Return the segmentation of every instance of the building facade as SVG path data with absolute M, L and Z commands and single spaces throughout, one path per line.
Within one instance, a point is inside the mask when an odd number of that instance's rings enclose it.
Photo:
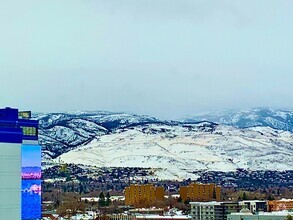
M 247 200 L 243 201 L 239 202 L 239 204 L 244 205 L 245 205 L 247 209 L 248 209 L 253 213 L 263 212 L 267 212 L 268 208 L 267 210 L 267 201 L 255 200 Z
M 0 219 L 18 220 L 21 219 L 41 219 L 41 148 L 38 144 L 38 121 L 34 120 L 30 120 L 30 112 L 20 112 L 16 109 L 8 108 L 0 109 L 0 191 Z
M 156 187 L 150 184 L 140 185 L 135 184 L 137 185 L 129 185 L 131 186 L 125 188 L 125 205 L 131 205 L 136 206 L 143 205 L 141 206 L 147 205 L 145 206 L 152 204 L 156 201 L 163 201 L 164 199 L 164 188 L 162 187 Z
M 191 185 L 185 186 L 180 187 L 180 196 L 184 202 L 186 200 L 203 202 L 208 201 L 220 201 L 220 199 L 221 187 L 214 184 L 204 184 L 192 183 Z
M 243 213 L 239 212 L 241 213 L 234 213 L 228 214 L 228 215 L 227 219 L 230 220 L 283 220 L 287 219 L 288 215 L 293 216 L 293 213 L 291 212 L 261 212 L 256 214 L 248 213 Z
M 191 213 L 190 214 L 192 218 L 192 220 L 202 220 L 202 219 L 206 220 L 206 219 L 210 220 L 214 220 L 215 218 L 215 206 L 221 204 L 218 202 L 190 202 L 191 209 Z
M 215 206 L 215 220 L 227 220 L 227 215 L 236 212 L 241 212 L 239 211 L 246 207 L 245 206 L 245 205 L 240 204 L 237 202 L 221 202 L 220 205 Z
M 155 220 L 186 220 L 191 219 L 187 216 L 185 215 L 177 216 L 179 215 L 172 216 L 154 215 L 135 215 L 117 214 L 111 214 L 107 215 L 99 215 L 95 218 L 97 219 L 110 220 L 148 220 L 146 219 Z
M 236 202 L 190 202 L 191 208 L 191 214 L 192 220 L 225 220 L 227 219 L 227 215 L 232 213 L 235 212 L 239 212 L 243 207 L 244 209 L 245 205 L 241 205 Z
M 282 200 L 278 200 L 268 201 L 268 207 L 270 212 L 275 211 L 289 210 L 293 210 L 293 199 L 280 199 Z

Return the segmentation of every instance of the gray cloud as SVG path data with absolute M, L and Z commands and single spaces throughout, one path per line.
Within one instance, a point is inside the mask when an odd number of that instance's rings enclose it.
M 165 118 L 175 118 L 201 111 L 230 108 L 246 108 L 258 106 L 268 106 L 286 108 L 292 108 L 290 101 L 293 97 L 293 93 L 290 88 L 293 80 L 292 67 L 292 40 L 293 35 L 292 24 L 293 16 L 290 10 L 293 3 L 289 1 L 197 1 L 185 0 L 181 1 L 169 0 L 150 1 L 146 0 L 130 1 L 99 0 L 101 1 L 44 1 L 8 2 L 2 3 L 0 10 L 0 26 L 1 30 L 0 41 L 0 106 L 8 105 L 36 111 L 93 110 L 99 109 L 117 111 L 127 111 L 153 115 Z

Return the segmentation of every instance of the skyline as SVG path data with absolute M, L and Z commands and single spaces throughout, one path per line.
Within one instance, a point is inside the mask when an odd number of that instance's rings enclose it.
M 217 114 L 234 113 L 239 112 L 237 113 L 243 112 L 257 110 L 269 110 L 276 111 L 293 112 L 293 108 L 275 108 L 264 106 L 266 107 L 262 107 L 242 108 L 235 108 L 219 109 L 195 112 L 187 115 L 183 115 L 177 118 L 173 117 L 174 118 L 170 118 L 162 116 L 156 116 L 148 114 L 144 114 L 142 113 L 140 114 L 136 112 L 126 111 L 120 111 L 100 110 L 102 109 L 94 110 L 78 110 L 62 111 L 42 112 L 32 112 L 32 117 L 35 117 L 35 115 L 40 114 L 57 114 L 61 113 L 69 114 L 73 114 L 85 112 L 91 113 L 98 112 L 106 112 L 114 114 L 116 113 L 121 114 L 125 113 L 126 114 L 137 115 L 144 116 L 153 117 L 160 120 L 175 120 L 179 121 L 183 120 L 187 118 L 198 117 L 205 115 L 216 116 Z
M 270 107 L 280 109 L 292 109 L 293 92 L 290 88 L 293 81 L 292 67 L 293 44 L 292 46 L 293 29 L 291 23 L 293 16 L 290 10 L 293 5 L 292 1 L 220 1 L 172 1 L 161 0 L 152 2 L 147 0 L 133 1 L 129 0 L 119 1 L 90 1 L 65 1 L 59 2 L 11 1 L 3 3 L 0 10 L 0 27 L 3 33 L 0 37 L 0 77 L 0 105 L 14 107 L 35 112 L 54 112 L 80 110 L 104 110 L 114 112 L 128 112 L 153 116 L 160 118 L 177 118 L 208 111 L 232 109 L 248 109 L 256 107 Z

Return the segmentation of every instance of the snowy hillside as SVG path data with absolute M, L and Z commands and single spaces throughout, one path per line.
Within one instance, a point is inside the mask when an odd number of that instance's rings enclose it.
M 62 161 L 66 163 L 71 163 L 103 167 L 149 167 L 156 168 L 156 175 L 160 178 L 166 179 L 197 178 L 191 173 L 196 170 L 226 171 L 241 168 L 255 170 L 292 170 L 293 142 L 292 123 L 292 113 L 266 109 L 255 109 L 247 111 L 218 113 L 211 116 L 206 115 L 196 118 L 186 119 L 182 122 L 163 121 L 147 116 L 143 116 L 124 113 L 99 112 L 81 112 L 36 114 L 35 118 L 40 120 L 39 140 L 43 148 L 43 162 Z M 206 119 L 222 123 L 218 124 L 207 122 L 194 123 L 197 121 Z M 222 124 L 233 124 L 229 126 Z M 278 129 L 271 128 L 276 126 Z
M 147 123 L 158 122 L 155 118 L 124 113 L 113 113 L 102 111 L 95 112 L 81 112 L 59 113 L 36 114 L 34 118 L 39 120 L 39 139 L 40 143 L 43 147 L 43 157 L 48 158 L 55 158 L 61 154 L 77 147 L 88 143 L 98 137 L 112 132 L 113 130 L 130 126 L 143 124 Z
M 200 114 L 185 118 L 182 122 L 194 122 L 206 120 L 221 124 L 229 125 L 237 127 L 242 128 L 257 126 L 269 126 L 269 127 L 281 130 L 289 131 L 293 132 L 293 111 L 278 110 L 269 108 L 255 108 L 247 110 L 223 111 L 217 111 L 208 113 Z
M 89 143 L 61 155 L 55 161 L 63 160 L 66 163 L 71 163 L 97 166 L 102 167 L 147 167 L 160 168 L 156 174 L 161 178 L 176 179 L 193 177 L 191 173 L 196 170 L 215 170 L 223 171 L 234 170 L 238 168 L 242 168 L 254 170 L 288 170 L 293 168 L 293 134 L 289 132 L 277 130 L 267 127 L 258 127 L 242 129 L 206 122 L 195 124 L 161 124 L 155 123 L 140 125 L 129 126 L 124 128 L 118 128 L 107 134 L 93 140 Z

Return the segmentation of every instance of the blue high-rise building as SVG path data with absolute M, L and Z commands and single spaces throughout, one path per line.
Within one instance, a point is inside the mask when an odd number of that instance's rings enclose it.
M 30 112 L 19 112 L 18 109 L 8 108 L 0 109 L 0 219 L 19 220 L 32 220 L 41 219 L 41 148 L 38 142 L 38 120 L 30 120 Z

